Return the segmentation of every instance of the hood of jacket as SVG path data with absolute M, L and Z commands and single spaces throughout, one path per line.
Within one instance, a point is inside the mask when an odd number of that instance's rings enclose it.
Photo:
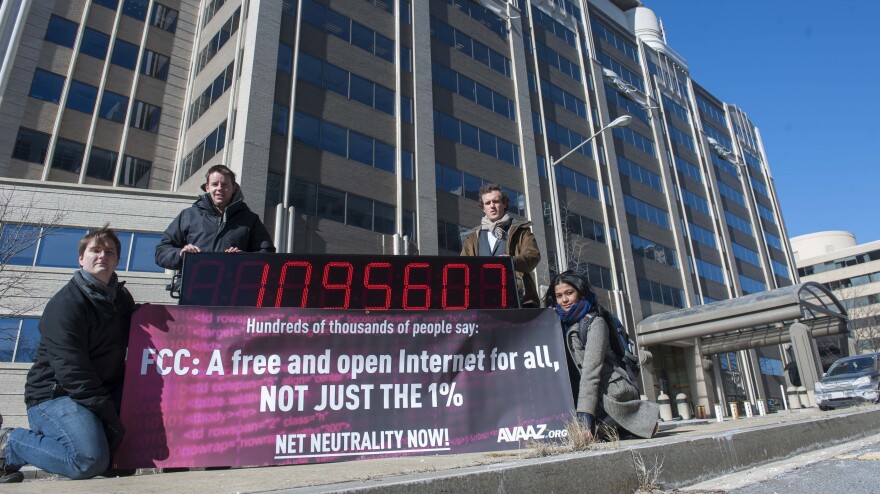
M 230 217 L 242 210 L 247 209 L 240 186 L 236 185 L 236 189 L 225 212 L 226 216 Z M 213 216 L 221 216 L 221 214 L 214 205 L 209 193 L 206 192 L 198 197 L 198 198 L 193 205 Z

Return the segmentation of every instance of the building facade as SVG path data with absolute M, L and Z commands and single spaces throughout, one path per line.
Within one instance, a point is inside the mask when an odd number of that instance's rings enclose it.
M 286 0 L 274 2 L 255 0 L 25 0 L 0 4 L 0 183 L 8 206 L 1 220 L 5 239 L 46 233 L 4 265 L 4 271 L 41 278 L 38 288 L 21 283 L 4 309 L 10 331 L 0 347 L 0 365 L 5 376 L 25 373 L 42 304 L 77 268 L 71 240 L 106 221 L 126 234 L 128 261 L 121 273 L 139 302 L 174 303 L 162 289 L 170 276 L 151 264 L 152 249 L 167 223 L 194 198 L 209 166 L 222 162 L 236 171 L 248 205 L 263 216 L 281 252 L 457 255 L 464 230 L 480 223 L 477 190 L 485 182 L 498 182 L 511 198 L 511 213 L 530 220 L 544 257 L 534 275 L 541 286 L 563 265 L 586 272 L 602 301 L 631 326 L 651 314 L 789 285 L 795 277 L 786 231 L 760 133 L 742 109 L 719 98 L 690 78 L 687 62 L 666 43 L 656 14 L 636 0 Z M 706 386 L 702 370 L 675 344 L 645 349 L 653 357 L 644 384 L 647 397 L 684 392 L 700 403 L 738 399 L 764 375 L 781 376 L 779 349 L 768 349 L 766 373 L 753 352 L 712 356 L 731 385 Z M 599 131 L 620 115 L 632 115 L 629 126 Z M 554 161 L 597 132 L 597 137 L 554 166 Z
M 795 262 L 799 276 L 802 281 L 813 281 L 821 284 L 832 290 L 847 310 L 849 317 L 848 327 L 855 346 L 855 353 L 869 353 L 880 352 L 880 240 L 858 245 L 854 233 L 843 231 L 827 231 L 793 237 L 790 241 Z

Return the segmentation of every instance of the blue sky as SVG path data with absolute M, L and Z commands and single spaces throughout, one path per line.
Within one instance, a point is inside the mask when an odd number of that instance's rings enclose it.
M 669 45 L 687 60 L 692 78 L 720 99 L 743 109 L 760 131 L 790 237 L 825 230 L 846 230 L 855 233 L 859 244 L 880 239 L 880 125 L 880 55 L 876 52 L 880 2 L 844 0 L 642 0 L 661 18 Z

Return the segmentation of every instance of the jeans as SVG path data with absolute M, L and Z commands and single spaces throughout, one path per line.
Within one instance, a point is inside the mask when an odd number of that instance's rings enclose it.
M 28 409 L 29 429 L 17 428 L 10 431 L 6 452 L 8 465 L 19 468 L 27 463 L 47 472 L 62 475 L 71 479 L 86 479 L 94 477 L 106 471 L 111 460 L 108 444 L 101 420 L 92 412 L 66 396 L 46 401 Z

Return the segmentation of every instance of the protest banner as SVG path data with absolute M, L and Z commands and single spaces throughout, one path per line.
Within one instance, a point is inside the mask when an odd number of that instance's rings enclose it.
M 558 318 L 551 310 L 418 311 L 354 311 L 288 308 L 204 307 L 146 305 L 133 316 L 121 417 L 127 432 L 113 463 L 116 468 L 233 466 L 291 464 L 417 454 L 444 454 L 521 448 L 530 440 L 562 438 L 573 403 Z

